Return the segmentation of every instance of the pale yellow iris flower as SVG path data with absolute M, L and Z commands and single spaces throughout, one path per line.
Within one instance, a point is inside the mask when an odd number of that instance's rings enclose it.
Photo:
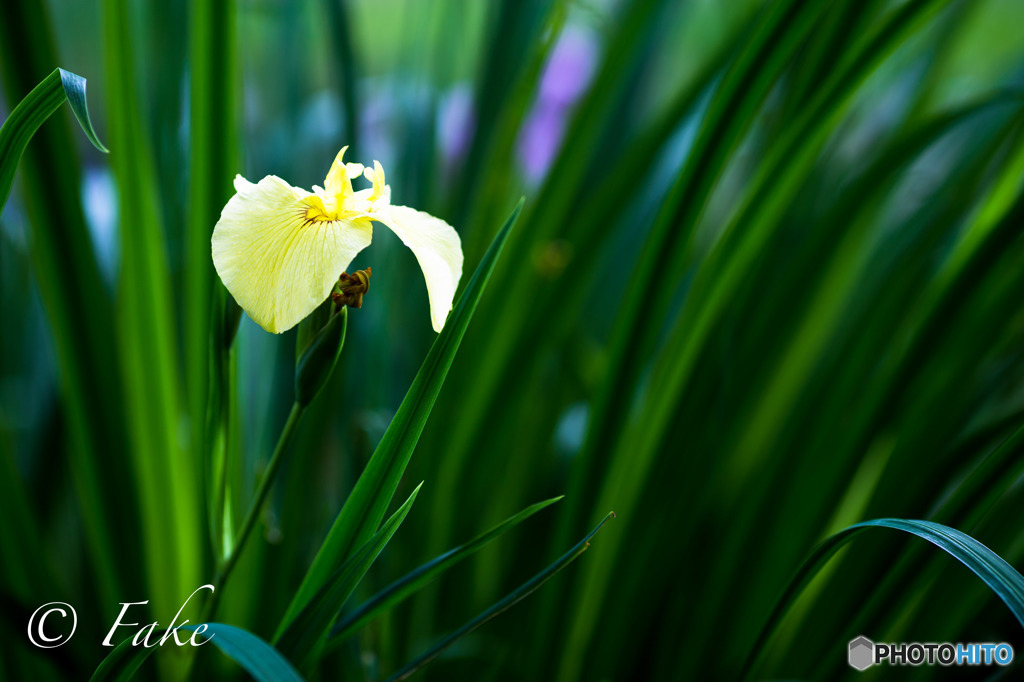
M 324 189 L 315 185 L 312 192 L 293 187 L 277 176 L 267 176 L 254 185 L 238 174 L 235 179 L 236 194 L 226 203 L 212 236 L 213 263 L 224 285 L 251 318 L 270 333 L 281 333 L 293 327 L 326 300 L 342 272 L 348 268 L 354 257 L 371 243 L 373 220 L 388 226 L 415 255 L 426 280 L 433 330 L 440 332 L 449 312 L 462 271 L 463 257 L 459 236 L 449 224 L 422 211 L 390 204 L 390 187 L 385 184 L 384 171 L 376 160 L 373 169 L 342 160 L 347 147 L 339 152 L 326 178 Z M 352 180 L 362 175 L 372 183 L 372 187 L 353 192 Z

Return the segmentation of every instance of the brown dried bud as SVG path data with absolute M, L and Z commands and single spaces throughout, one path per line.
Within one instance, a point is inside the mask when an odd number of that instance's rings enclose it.
M 351 308 L 360 308 L 362 304 L 362 298 L 369 290 L 369 280 L 372 273 L 369 267 L 364 270 L 359 270 L 352 275 L 342 273 L 330 296 L 339 309 L 343 306 L 347 306 Z

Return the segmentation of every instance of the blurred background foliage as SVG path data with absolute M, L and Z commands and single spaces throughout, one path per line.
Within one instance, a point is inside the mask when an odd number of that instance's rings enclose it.
M 172 610 L 212 572 L 197 443 L 206 402 L 206 307 L 222 295 L 209 263 L 209 235 L 236 171 L 253 180 L 273 173 L 300 187 L 319 183 L 340 146 L 351 145 L 347 159 L 384 164 L 395 200 L 447 219 L 462 235 L 468 276 L 518 196 L 527 204 L 475 316 L 398 493 L 403 500 L 422 479 L 418 503 L 349 605 L 541 498 L 568 496 L 359 633 L 320 665 L 323 680 L 386 676 L 560 555 L 611 509 L 618 513 L 585 556 L 529 600 L 458 643 L 419 675 L 424 679 L 733 679 L 788 579 L 817 541 L 854 523 L 877 517 L 927 518 L 968 532 L 1018 567 L 1024 559 L 1021 426 L 1024 422 L 1024 145 L 1024 5 L 1014 0 L 729 0 L 361 0 L 132 3 L 16 0 L 5 5 L 0 51 L 4 114 L 58 64 L 88 78 L 92 118 L 112 155 L 96 154 L 63 111 L 31 142 L 0 224 L 0 420 L 4 637 L 16 642 L 34 605 L 59 599 L 77 605 L 87 634 L 54 655 L 4 646 L 2 674 L 79 677 L 103 658 L 97 643 L 123 601 L 151 599 L 155 619 Z M 351 315 L 341 365 L 302 421 L 273 499 L 226 592 L 220 618 L 269 639 L 333 520 L 408 388 L 432 340 L 423 283 L 412 254 L 380 229 L 352 268 L 373 267 L 373 290 Z M 813 582 L 770 645 L 759 675 L 827 680 L 846 673 L 845 643 L 859 634 L 885 641 L 1021 641 L 1020 628 L 984 585 L 945 554 L 912 539 L 881 533 L 857 539 Z M 232 410 L 231 510 L 240 518 L 291 406 L 295 333 L 274 338 L 244 317 L 227 371 L 239 389 Z

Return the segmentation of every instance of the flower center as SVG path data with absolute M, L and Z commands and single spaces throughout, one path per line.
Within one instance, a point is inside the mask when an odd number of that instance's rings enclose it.
M 371 214 L 382 205 L 387 205 L 390 201 L 390 193 L 385 183 L 384 171 L 376 160 L 372 169 L 356 163 L 341 164 L 340 154 L 326 180 L 326 189 L 314 185 L 313 192 L 301 200 L 305 207 L 305 219 L 306 223 L 321 222 L 332 222 L 341 220 L 356 221 L 363 219 L 373 219 Z M 371 187 L 355 192 L 353 191 L 351 179 L 361 176 L 371 182 Z
M 343 218 L 345 213 L 343 206 L 339 206 L 338 197 L 326 196 L 317 193 L 308 196 L 302 199 L 302 203 L 306 206 L 305 218 L 307 222 L 330 222 L 339 220 Z

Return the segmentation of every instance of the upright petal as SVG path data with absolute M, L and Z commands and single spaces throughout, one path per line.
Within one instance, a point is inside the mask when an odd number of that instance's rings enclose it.
M 235 182 L 236 193 L 225 206 L 212 236 L 212 254 L 215 267 L 224 285 L 250 317 L 269 332 L 280 333 L 289 329 L 303 319 L 328 297 L 334 283 L 356 255 L 372 241 L 369 223 L 355 223 L 317 218 L 316 196 L 291 186 L 276 176 L 267 176 L 256 185 L 237 175 Z
M 339 195 L 343 196 L 352 194 L 352 187 L 347 172 L 346 165 L 343 158 L 349 146 L 345 146 L 338 153 L 325 179 L 325 193 L 332 196 Z
M 379 206 L 371 217 L 389 227 L 414 254 L 423 272 L 428 292 L 432 324 L 435 331 L 440 332 L 452 307 L 455 292 L 462 272 L 463 258 L 460 239 L 456 231 L 444 221 L 421 211 L 402 206 Z
M 326 177 L 324 190 L 326 195 L 347 197 L 353 194 L 351 180 L 362 175 L 364 171 L 364 165 L 356 163 L 345 163 L 343 157 L 349 146 L 345 146 L 338 153 Z

